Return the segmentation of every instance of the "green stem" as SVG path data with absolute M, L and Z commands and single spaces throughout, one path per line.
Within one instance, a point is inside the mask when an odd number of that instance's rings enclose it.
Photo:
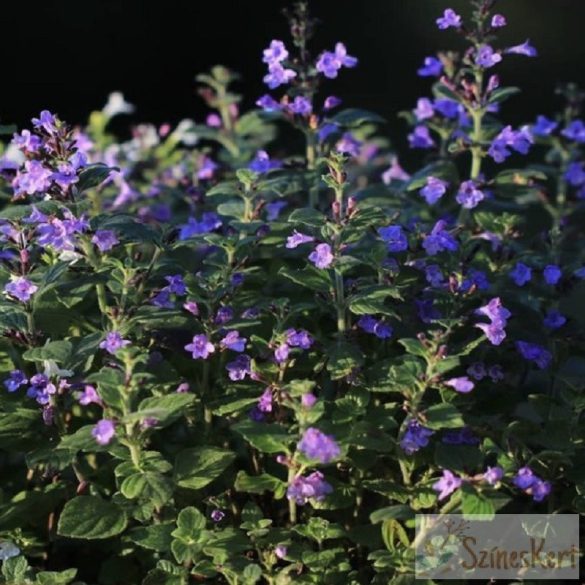
M 289 520 L 291 525 L 295 525 L 297 521 L 297 505 L 294 499 L 290 498 L 288 501 L 289 513 Z M 288 485 L 291 485 L 294 480 L 296 476 L 294 467 L 290 466 L 288 473 Z
M 335 268 L 335 291 L 337 311 L 337 329 L 340 334 L 346 332 L 345 302 L 344 293 L 344 286 L 342 274 Z
M 312 172 L 313 175 L 316 168 L 316 134 L 310 130 L 306 132 L 306 148 L 307 170 Z M 311 177 L 311 186 L 309 192 L 309 204 L 311 208 L 317 208 L 319 201 L 319 188 L 318 177 Z

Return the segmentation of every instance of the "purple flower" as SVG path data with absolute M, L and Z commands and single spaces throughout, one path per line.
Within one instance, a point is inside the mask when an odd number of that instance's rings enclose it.
M 366 332 L 373 334 L 375 330 L 377 324 L 377 320 L 371 315 L 364 315 L 358 320 L 357 325 Z
M 288 106 L 288 110 L 294 114 L 305 116 L 309 116 L 312 112 L 312 105 L 311 101 L 307 98 L 303 96 L 296 96 L 292 102 Z
M 317 460 L 321 463 L 326 464 L 340 456 L 341 451 L 334 438 L 321 432 L 320 430 L 310 427 L 304 433 L 297 447 L 307 458 Z
M 432 118 L 434 115 L 434 110 L 433 105 L 430 99 L 426 98 L 420 98 L 417 102 L 417 106 L 414 112 L 417 121 L 423 121 L 426 119 Z
M 215 347 L 209 340 L 205 334 L 199 334 L 194 336 L 192 342 L 184 347 L 184 349 L 192 353 L 192 359 L 207 359 L 211 353 L 215 353 Z
M 37 237 L 37 243 L 42 247 L 50 247 L 59 252 L 66 251 L 74 251 L 76 243 L 76 234 L 81 233 L 88 229 L 89 225 L 84 216 L 77 218 L 68 211 L 64 212 L 65 219 L 62 220 L 56 217 L 48 218 L 34 209 L 33 213 L 24 220 L 28 223 L 37 223 L 36 231 Z
M 4 290 L 5 294 L 22 302 L 25 303 L 29 301 L 34 293 L 38 290 L 38 287 L 24 277 L 19 277 L 11 276 L 11 281 L 5 285 Z
M 350 132 L 345 132 L 342 136 L 340 140 L 336 143 L 335 147 L 336 151 L 342 153 L 347 154 L 351 156 L 358 156 L 362 145 L 362 142 L 356 139 Z
M 271 160 L 267 152 L 262 150 L 258 150 L 255 157 L 248 166 L 249 169 L 255 172 L 262 174 L 274 169 L 281 168 L 283 164 L 279 161 L 275 160 Z
M 272 412 L 273 408 L 273 397 L 271 388 L 266 388 L 262 395 L 260 397 L 258 401 L 257 407 L 259 411 L 264 413 L 268 413 Z
M 263 51 L 263 62 L 269 64 L 276 63 L 280 63 L 288 58 L 289 54 L 283 42 L 279 40 L 272 40 L 268 48 Z
M 294 70 L 285 68 L 278 62 L 274 62 L 269 65 L 268 74 L 264 76 L 263 81 L 267 84 L 270 89 L 274 89 L 280 86 L 288 83 L 298 75 Z
M 562 135 L 571 140 L 581 143 L 585 143 L 585 125 L 582 120 L 574 120 L 564 129 L 561 132 Z
M 489 465 L 483 475 L 483 479 L 489 484 L 493 486 L 498 484 L 503 477 L 504 476 L 504 472 L 502 468 L 498 466 L 494 467 L 489 467 Z
M 51 179 L 53 174 L 51 170 L 43 167 L 42 163 L 36 160 L 29 160 L 24 163 L 25 171 L 17 174 L 12 183 L 15 190 L 15 197 L 21 197 L 27 194 L 32 195 L 36 193 L 45 193 L 51 185 Z
M 222 221 L 216 213 L 212 212 L 203 213 L 201 221 L 198 221 L 192 217 L 188 219 L 188 223 L 180 226 L 179 240 L 184 240 L 197 235 L 208 233 L 222 226 Z
M 458 248 L 458 244 L 454 237 L 450 233 L 445 230 L 446 224 L 445 220 L 439 220 L 435 225 L 430 233 L 425 238 L 422 244 L 426 252 L 429 256 L 433 256 L 442 251 L 456 251 Z
M 585 182 L 585 175 L 584 164 L 579 162 L 574 162 L 569 165 L 565 173 L 565 178 L 568 183 L 574 187 L 578 187 L 582 186 Z
M 449 8 L 444 11 L 443 16 L 438 18 L 436 22 L 439 29 L 444 30 L 452 27 L 455 28 L 460 28 L 462 24 L 461 20 L 461 16 L 457 14 L 454 10 Z
M 50 401 L 50 397 L 56 393 L 57 389 L 47 376 L 43 374 L 37 374 L 30 379 L 30 386 L 27 391 L 27 396 L 36 400 L 40 405 L 47 405 Z
M 443 65 L 441 61 L 435 57 L 429 56 L 424 59 L 423 66 L 418 69 L 417 74 L 421 77 L 439 77 L 442 73 L 443 69 Z
M 527 154 L 534 140 L 528 126 L 524 127 L 517 131 L 514 131 L 511 126 L 506 126 L 494 139 L 487 153 L 498 163 L 502 162 L 511 155 L 509 148 L 522 154 Z
M 275 547 L 274 552 L 277 558 L 281 559 L 285 558 L 288 552 L 288 550 L 286 546 L 280 544 Z
M 554 121 L 549 119 L 546 116 L 540 115 L 537 118 L 536 123 L 531 127 L 531 131 L 533 135 L 543 137 L 548 136 L 554 132 L 558 125 L 558 123 Z
M 39 118 L 32 118 L 33 127 L 43 129 L 47 134 L 52 134 L 57 131 L 57 123 L 58 121 L 55 115 L 51 114 L 48 110 L 43 110 L 40 114 Z
M 121 349 L 129 345 L 131 341 L 127 340 L 124 340 L 119 332 L 115 331 L 110 331 L 112 332 L 108 332 L 105 338 L 99 345 L 100 349 L 104 349 L 110 354 L 114 355 Z
M 220 347 L 228 349 L 238 352 L 243 352 L 245 349 L 247 339 L 239 337 L 239 331 L 230 331 L 220 342 Z
M 388 324 L 382 321 L 376 323 L 374 330 L 374 335 L 380 339 L 386 339 L 390 338 L 393 334 L 393 328 Z
M 183 308 L 192 314 L 196 316 L 199 315 L 199 309 L 197 303 L 193 301 L 188 301 L 184 303 Z
M 234 361 L 227 364 L 226 367 L 228 374 L 229 378 L 233 381 L 243 380 L 246 376 L 250 376 L 252 374 L 251 365 L 251 358 L 244 354 L 240 354 Z
M 438 309 L 434 307 L 434 299 L 424 299 L 422 300 L 415 300 L 415 304 L 417 308 L 417 313 L 422 322 L 426 323 L 430 323 L 442 317 L 441 313 Z
M 108 445 L 115 436 L 115 425 L 113 421 L 106 419 L 102 419 L 94 426 L 91 433 L 94 438 L 99 445 Z
M 419 125 L 414 128 L 413 132 L 408 135 L 408 139 L 410 147 L 413 148 L 428 149 L 434 147 L 435 143 L 432 138 L 429 129 L 425 126 Z
M 325 269 L 329 267 L 332 263 L 334 259 L 332 252 L 331 245 L 324 243 L 318 245 L 313 252 L 309 255 L 309 259 L 317 268 L 321 269 Z
M 406 454 L 411 455 L 420 449 L 426 447 L 429 443 L 429 439 L 434 433 L 433 431 L 421 425 L 419 421 L 411 419 L 408 423 L 405 433 L 400 441 L 400 445 Z
M 387 226 L 377 230 L 380 237 L 387 245 L 389 252 L 401 252 L 407 250 L 408 246 L 408 242 L 407 238 L 403 232 L 401 226 Z
M 313 242 L 314 240 L 313 236 L 306 235 L 294 230 L 292 235 L 287 238 L 286 248 L 291 249 L 297 248 L 298 246 L 309 242 Z
M 266 204 L 267 218 L 268 221 L 273 221 L 277 220 L 280 215 L 281 211 L 289 205 L 286 201 L 279 200 L 275 201 Z
M 322 472 L 316 471 L 306 477 L 299 476 L 294 479 L 287 488 L 287 498 L 295 501 L 299 505 L 305 505 L 309 500 L 313 500 L 319 502 L 323 500 L 328 494 L 332 493 L 333 489 L 330 484 L 325 481 Z
M 342 43 L 337 43 L 334 52 L 330 52 L 326 51 L 321 54 L 316 64 L 316 69 L 328 78 L 332 79 L 337 77 L 339 70 L 343 67 L 351 68 L 356 66 L 358 62 L 357 58 L 348 55 L 345 45 Z
M 310 335 L 306 330 L 301 330 L 289 329 L 285 332 L 286 334 L 286 341 L 289 346 L 294 347 L 299 347 L 305 350 L 310 349 L 313 343 L 313 339 Z
M 506 26 L 507 22 L 505 17 L 503 15 L 499 14 L 495 14 L 492 18 L 491 23 L 492 28 L 500 28 Z
M 335 96 L 329 96 L 325 99 L 323 107 L 326 110 L 330 110 L 338 106 L 342 103 L 342 101 L 339 97 Z
M 547 481 L 537 480 L 531 487 L 531 491 L 534 502 L 541 502 L 550 494 L 552 487 L 551 483 Z
M 42 141 L 40 137 L 36 135 L 25 129 L 19 135 L 15 133 L 13 136 L 13 144 L 23 151 L 27 151 L 30 153 L 35 153 L 39 150 L 42 145 Z
M 483 331 L 493 345 L 500 345 L 507 335 L 504 329 L 511 314 L 501 303 L 500 297 L 495 297 L 488 304 L 476 310 L 476 314 L 487 316 L 490 320 L 489 324 L 482 323 L 474 325 Z
M 382 175 L 382 179 L 385 184 L 389 185 L 393 180 L 400 181 L 406 181 L 410 179 L 410 175 L 404 171 L 400 165 L 397 157 L 392 157 L 391 161 L 391 165 Z
M 269 94 L 265 94 L 256 101 L 256 105 L 266 111 L 277 111 L 282 109 L 282 105 L 278 102 L 271 96 Z
M 479 438 L 474 435 L 472 431 L 469 427 L 462 427 L 464 428 L 448 431 L 446 432 L 442 438 L 442 443 L 452 445 L 476 445 L 480 442 Z
M 475 63 L 479 66 L 487 69 L 492 67 L 502 61 L 502 57 L 499 53 L 494 51 L 490 45 L 485 44 L 480 46 L 476 53 L 475 58 Z
M 444 281 L 444 276 L 439 266 L 435 264 L 425 266 L 425 277 L 428 283 L 433 287 L 438 287 L 442 285 Z
M 510 278 L 514 281 L 517 286 L 523 286 L 532 279 L 532 272 L 530 267 L 519 261 L 515 266 L 513 270 L 509 274 Z
M 85 385 L 84 391 L 81 394 L 78 399 L 80 404 L 85 406 L 91 404 L 95 404 L 102 405 L 102 401 L 94 386 L 89 385 Z
M 9 375 L 9 377 L 3 382 L 8 392 L 15 392 L 19 387 L 27 384 L 28 380 L 23 372 L 19 370 L 13 370 Z
M 505 325 L 507 321 L 511 316 L 511 313 L 503 306 L 499 297 L 492 298 L 487 305 L 483 306 L 476 310 L 477 314 L 486 316 L 492 321 L 496 321 Z
M 211 513 L 210 517 L 211 517 L 212 521 L 216 522 L 217 523 L 224 519 L 225 518 L 225 514 L 222 510 L 218 509 L 214 509 Z
M 445 385 L 451 387 L 456 391 L 460 393 L 469 393 L 474 389 L 475 385 L 468 377 L 464 376 L 465 377 L 458 377 L 450 379 L 444 382 Z
M 547 312 L 547 313 L 543 321 L 544 325 L 548 328 L 552 330 L 558 329 L 564 325 L 567 321 L 566 317 L 556 310 L 551 310 Z
M 509 48 L 504 51 L 508 54 L 512 54 L 523 55 L 529 57 L 537 57 L 537 50 L 531 45 L 529 40 L 527 40 L 523 43 Z
M 524 359 L 534 362 L 540 370 L 547 368 L 552 360 L 552 354 L 547 350 L 538 344 L 522 341 L 517 341 L 516 344 L 517 349 Z
M 234 316 L 234 312 L 232 308 L 228 306 L 223 306 L 218 309 L 214 319 L 214 323 L 219 324 L 224 324 L 232 320 Z
M 456 102 L 450 99 L 435 99 L 434 104 L 434 109 L 438 112 L 445 117 L 449 119 L 455 119 L 461 114 L 462 110 L 462 106 Z
M 219 165 L 210 158 L 204 155 L 200 164 L 197 174 L 198 179 L 203 180 L 209 180 L 213 178 L 214 174 L 217 169 Z
M 98 248 L 102 252 L 106 252 L 110 250 L 119 243 L 119 241 L 114 231 L 110 230 L 97 230 L 91 240 Z
M 519 469 L 516 475 L 513 480 L 514 485 L 520 489 L 525 490 L 531 487 L 534 482 L 538 480 L 537 476 L 533 472 L 529 467 L 524 467 Z
M 302 395 L 301 399 L 301 403 L 304 408 L 308 409 L 312 408 L 317 401 L 317 399 L 315 395 L 309 392 Z
M 179 275 L 174 275 L 166 276 L 165 279 L 168 283 L 167 287 L 165 287 L 170 293 L 182 296 L 186 294 L 186 286 L 182 275 L 178 274 Z
M 447 192 L 448 182 L 432 176 L 427 177 L 426 185 L 421 189 L 420 193 L 425 199 L 429 205 L 433 205 Z
M 288 359 L 290 348 L 286 343 L 283 343 L 278 346 L 274 353 L 274 357 L 276 362 L 280 364 L 284 362 Z
M 440 500 L 444 499 L 454 492 L 459 489 L 462 484 L 462 479 L 454 474 L 448 470 L 443 470 L 443 477 L 439 480 L 432 486 L 434 491 L 438 492 L 438 499 Z
M 488 370 L 488 374 L 493 382 L 495 383 L 504 379 L 504 374 L 501 366 L 496 364 L 496 365 L 491 366 Z
M 562 272 L 559 266 L 555 265 L 547 265 L 544 270 L 543 274 L 545 281 L 548 285 L 554 286 L 558 283 L 562 276 Z

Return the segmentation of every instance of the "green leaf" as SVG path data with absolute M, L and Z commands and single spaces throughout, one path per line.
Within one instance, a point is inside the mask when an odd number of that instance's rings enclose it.
M 172 539 L 171 534 L 175 527 L 173 523 L 164 523 L 162 524 L 155 524 L 148 526 L 140 527 L 133 530 L 128 535 L 131 541 L 144 548 L 161 552 L 165 552 L 170 550 Z
M 249 493 L 261 494 L 265 492 L 272 493 L 276 499 L 281 499 L 286 491 L 287 483 L 267 473 L 263 473 L 257 476 L 250 476 L 244 471 L 239 471 L 236 477 L 234 486 L 237 491 Z
M 414 517 L 414 511 L 407 505 L 395 505 L 379 509 L 370 514 L 370 521 L 374 524 L 391 519 L 400 520 L 406 520 Z
M 285 265 L 279 270 L 279 274 L 292 281 L 300 285 L 309 289 L 321 292 L 329 292 L 332 287 L 331 279 L 328 272 L 324 270 L 320 270 L 312 266 L 307 266 L 306 268 L 299 270 L 294 270 Z
M 206 518 L 196 507 L 187 507 L 180 512 L 177 519 L 177 530 L 173 531 L 173 536 L 180 538 L 192 538 L 195 534 L 204 530 L 206 525 Z
M 345 377 L 352 373 L 357 368 L 362 366 L 364 362 L 364 357 L 360 349 L 355 345 L 345 342 L 331 344 L 326 352 L 328 357 L 327 369 L 330 373 L 332 380 L 337 380 Z
M 509 185 L 526 186 L 532 184 L 532 182 L 536 180 L 541 181 L 547 181 L 547 176 L 543 172 L 531 169 L 509 169 L 501 172 L 495 177 L 494 181 L 496 185 Z
M 175 480 L 178 485 L 182 487 L 198 490 L 206 486 L 222 474 L 235 459 L 235 454 L 230 451 L 218 448 L 210 447 L 197 447 L 184 450 L 179 453 L 175 462 Z
M 351 312 L 358 315 L 363 315 L 379 313 L 392 316 L 396 314 L 394 311 L 385 305 L 385 300 L 389 297 L 396 299 L 401 298 L 396 288 L 388 286 L 372 286 L 361 290 L 360 292 L 348 298 L 348 306 Z
M 464 515 L 487 515 L 486 521 L 494 516 L 495 510 L 494 504 L 491 501 L 486 495 L 478 492 L 471 486 L 464 484 L 461 489 L 462 497 L 462 511 Z
M 102 499 L 96 496 L 78 496 L 66 503 L 59 519 L 57 531 L 59 535 L 71 538 L 92 540 L 109 538 L 118 535 L 126 529 L 127 523 L 126 513 L 116 504 Z
M 121 492 L 127 499 L 145 499 L 152 502 L 158 508 L 162 507 L 172 496 L 172 486 L 168 478 L 159 473 L 153 472 L 139 472 L 126 477 L 123 481 L 120 487 Z
M 490 95 L 488 99 L 488 103 L 491 104 L 501 103 L 505 101 L 511 97 L 518 94 L 521 90 L 516 87 L 502 87 L 494 90 Z
M 424 413 L 426 420 L 425 425 L 434 430 L 440 429 L 459 428 L 465 424 L 460 411 L 453 405 L 449 403 L 441 403 L 429 407 Z
M 97 186 L 109 177 L 111 171 L 116 169 L 111 168 L 106 165 L 101 163 L 97 163 L 86 167 L 82 170 L 79 176 L 79 180 L 76 185 L 77 191 L 81 193 L 86 190 Z
M 255 448 L 264 453 L 279 453 L 288 452 L 288 446 L 290 439 L 286 426 L 274 423 L 259 424 L 249 420 L 245 420 L 234 425 L 232 429 L 240 434 Z
M 166 426 L 184 414 L 186 409 L 195 399 L 194 394 L 182 393 L 176 393 L 167 395 L 147 398 L 140 402 L 138 411 L 127 417 L 127 421 L 136 420 L 142 420 L 146 418 L 153 418 L 157 419 L 157 426 Z
M 458 178 L 457 169 L 453 163 L 449 161 L 440 161 L 428 165 L 412 175 L 405 188 L 408 192 L 419 189 L 426 185 L 428 177 L 434 177 L 452 183 L 456 182 Z
M 369 123 L 382 124 L 386 122 L 386 120 L 378 114 L 367 110 L 354 108 L 348 108 L 341 111 L 331 118 L 330 121 L 341 126 L 351 128 L 359 126 L 365 123 Z
M 296 209 L 289 215 L 288 220 L 289 223 L 293 223 L 305 225 L 316 229 L 322 227 L 327 221 L 325 216 L 317 210 L 310 208 L 302 208 L 300 209 Z
M 77 569 L 73 568 L 60 572 L 47 572 L 43 571 L 38 573 L 36 576 L 39 585 L 69 585 L 77 575 Z
M 428 350 L 418 339 L 410 338 L 399 339 L 398 341 L 406 350 L 408 354 L 409 354 L 426 358 L 428 354 Z
M 23 354 L 23 358 L 28 361 L 32 361 L 41 362 L 47 360 L 53 360 L 59 364 L 63 364 L 68 360 L 72 350 L 72 346 L 71 342 L 64 340 L 57 340 L 59 341 L 48 342 L 42 347 L 29 349 Z

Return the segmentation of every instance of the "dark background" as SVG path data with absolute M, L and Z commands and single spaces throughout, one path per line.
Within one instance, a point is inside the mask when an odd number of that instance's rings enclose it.
M 90 111 L 102 107 L 110 90 L 119 90 L 139 108 L 129 121 L 175 122 L 187 116 L 201 120 L 205 111 L 195 91 L 194 75 L 219 62 L 243 74 L 240 89 L 246 96 L 245 105 L 249 105 L 266 90 L 261 81 L 264 71 L 260 53 L 273 37 L 288 41 L 287 26 L 280 10 L 290 3 L 283 0 L 168 0 L 156 2 L 145 0 L 46 0 L 34 2 L 3 2 L 3 89 L 0 104 L 0 122 L 24 125 L 43 108 L 52 110 L 71 123 L 82 123 Z M 469 0 L 312 0 L 313 11 L 322 21 L 312 48 L 315 53 L 331 48 L 338 39 L 346 43 L 350 53 L 360 59 L 359 68 L 343 71 L 338 79 L 329 83 L 327 91 L 342 96 L 346 105 L 357 105 L 377 111 L 391 120 L 391 133 L 400 133 L 403 124 L 395 118 L 399 110 L 413 107 L 417 97 L 428 92 L 429 83 L 415 75 L 424 57 L 440 49 L 462 47 L 456 33 L 438 31 L 433 21 L 449 5 L 464 14 L 469 13 Z M 530 121 L 538 112 L 550 113 L 558 102 L 553 95 L 557 82 L 576 81 L 585 87 L 585 0 L 501 0 L 498 9 L 508 17 L 509 26 L 503 33 L 502 43 L 516 44 L 530 38 L 541 54 L 537 60 L 511 56 L 499 70 L 503 84 L 519 85 L 525 92 L 505 107 L 510 122 Z

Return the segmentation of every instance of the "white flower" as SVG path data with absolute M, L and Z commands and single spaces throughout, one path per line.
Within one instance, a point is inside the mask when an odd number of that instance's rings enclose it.
M 109 119 L 110 119 L 119 114 L 132 114 L 135 110 L 135 105 L 125 101 L 124 95 L 120 92 L 114 92 L 108 95 L 108 101 L 102 110 L 103 114 Z

